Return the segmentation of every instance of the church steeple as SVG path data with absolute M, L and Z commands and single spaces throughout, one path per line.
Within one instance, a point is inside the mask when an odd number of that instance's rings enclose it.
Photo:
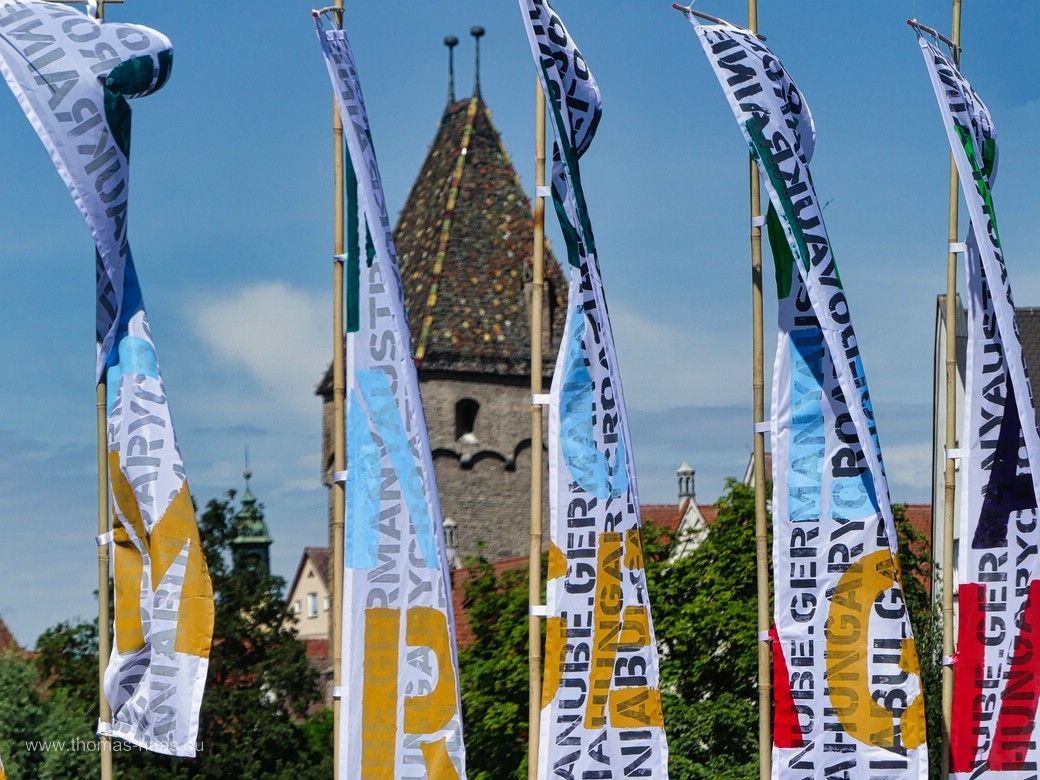
M 236 569 L 248 565 L 259 566 L 265 574 L 270 574 L 270 554 L 269 549 L 273 541 L 267 528 L 262 510 L 257 505 L 257 500 L 251 490 L 250 481 L 253 473 L 247 467 L 243 474 L 246 484 L 241 500 L 241 508 L 235 516 L 235 537 L 231 542 L 233 562 Z

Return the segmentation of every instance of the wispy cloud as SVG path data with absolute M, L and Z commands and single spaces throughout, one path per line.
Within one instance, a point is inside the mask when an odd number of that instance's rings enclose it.
M 733 402 L 734 377 L 745 378 L 749 373 L 747 350 L 738 348 L 731 332 L 726 339 L 717 330 L 691 328 L 688 324 L 655 317 L 653 312 L 639 313 L 622 305 L 611 305 L 611 317 L 625 390 L 626 400 L 630 409 L 655 411 L 692 404 L 725 404 Z M 750 402 L 750 388 L 746 394 Z
M 329 307 L 326 294 L 299 289 L 280 281 L 266 281 L 219 293 L 200 295 L 188 307 L 188 321 L 194 334 L 217 360 L 246 370 L 253 376 L 264 393 L 288 407 L 308 416 L 315 414 L 314 386 L 329 360 Z

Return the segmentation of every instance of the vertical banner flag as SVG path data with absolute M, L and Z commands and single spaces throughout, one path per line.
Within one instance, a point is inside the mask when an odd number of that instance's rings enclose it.
M 558 14 L 543 0 L 518 0 L 546 98 L 555 137 L 551 192 L 569 253 L 569 291 L 565 333 L 552 380 L 549 414 L 550 545 L 547 584 L 548 613 L 539 751 L 538 777 L 667 777 L 667 750 L 659 685 L 658 657 L 645 578 L 636 480 L 621 381 L 593 237 L 580 178 L 578 159 L 589 147 L 602 112 L 599 88 Z
M 344 260 L 347 292 L 347 458 L 342 640 L 342 709 L 338 777 L 380 780 L 407 777 L 453 780 L 466 777 L 453 615 L 440 509 L 425 419 L 418 386 L 392 233 L 354 57 L 344 30 L 323 28 L 316 14 L 320 43 L 341 114 L 349 153 L 348 185 L 353 201 L 348 216 L 348 250 Z
M 99 724 L 99 733 L 116 736 L 150 750 L 173 755 L 194 756 L 213 622 L 212 591 L 149 326 L 127 238 L 127 211 L 131 112 L 127 99 L 153 93 L 167 81 L 172 64 L 171 42 L 157 31 L 138 25 L 103 23 L 71 8 L 39 0 L 0 0 L 0 70 L 47 150 L 91 230 L 97 250 L 97 319 L 98 379 L 108 376 L 108 445 L 114 513 L 115 642 L 105 677 L 105 693 L 112 707 L 112 722 Z
M 896 536 L 882 456 L 860 350 L 808 167 L 816 136 L 810 110 L 784 66 L 751 31 L 727 25 L 700 25 L 688 15 L 764 179 L 770 202 L 767 225 L 777 271 L 779 333 L 772 394 L 774 619 L 772 635 L 775 680 L 773 777 L 927 778 L 924 704 L 918 662 L 901 585 Z
M 954 667 L 954 701 L 950 740 L 952 778 L 998 777 L 1013 780 L 1035 777 L 1038 760 L 1037 704 L 1040 697 L 1040 584 L 1038 577 L 1038 465 L 1040 461 L 1040 438 L 991 191 L 995 177 L 997 156 L 996 129 L 985 105 L 949 58 L 919 34 L 918 39 L 947 133 L 970 216 L 966 258 L 968 308 L 965 403 L 961 469 L 963 497 L 960 507 L 959 589 L 959 631 Z

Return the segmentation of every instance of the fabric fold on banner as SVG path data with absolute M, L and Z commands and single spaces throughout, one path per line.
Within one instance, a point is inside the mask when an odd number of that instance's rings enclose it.
M 172 67 L 172 47 L 168 38 L 153 29 L 133 24 L 99 22 L 72 7 L 36 0 L 0 0 L 0 70 L 46 149 L 92 233 L 98 255 L 97 374 L 99 382 L 114 344 L 122 298 L 123 270 L 129 249 L 127 230 L 131 112 L 127 99 L 148 95 L 164 86 Z
M 552 381 L 549 410 L 549 473 L 550 533 L 545 660 L 537 777 L 668 777 L 668 758 L 659 681 L 659 663 L 644 570 L 637 485 L 619 369 L 578 162 L 591 143 L 601 115 L 600 91 L 582 56 L 559 16 L 545 0 L 518 0 L 546 100 L 555 137 L 552 178 L 553 201 L 567 245 L 569 289 L 565 330 Z
M 776 266 L 779 328 L 772 397 L 773 494 L 774 656 L 783 659 L 787 680 L 777 688 L 772 777 L 928 778 L 924 704 L 917 656 L 903 596 L 895 530 L 882 456 L 859 345 L 808 167 L 815 145 L 815 128 L 808 105 L 780 61 L 751 31 L 727 25 L 701 25 L 690 15 L 692 24 L 762 175 L 771 202 L 766 225 Z
M 167 81 L 172 65 L 171 42 L 159 32 L 139 25 L 103 23 L 69 7 L 36 0 L 0 0 L 0 70 L 48 151 L 93 234 L 97 252 L 97 338 L 98 378 L 107 377 L 107 428 L 114 522 L 115 642 L 105 677 L 105 692 L 112 709 L 112 721 L 99 731 L 156 752 L 194 757 L 213 626 L 213 596 L 188 487 L 127 236 L 127 217 L 131 111 L 127 99 L 153 93 Z
M 950 739 L 951 777 L 964 779 L 982 776 L 1018 780 L 1037 776 L 1038 748 L 1037 708 L 1040 694 L 1040 599 L 1038 514 L 1040 443 L 1031 387 L 1024 358 L 992 194 L 997 162 L 996 128 L 984 103 L 945 53 L 919 34 L 918 40 L 940 110 L 970 216 L 966 258 L 967 294 L 967 341 L 962 449 L 958 568 L 959 629 L 954 669 L 954 705 Z
M 344 30 L 323 28 L 316 16 L 323 55 L 342 116 L 349 157 L 348 186 L 358 202 L 348 205 L 347 305 L 358 310 L 348 317 L 346 391 L 347 457 L 342 644 L 339 778 L 372 778 L 427 777 L 433 780 L 466 778 L 454 621 L 440 507 L 425 418 L 417 379 L 392 233 L 354 57 Z

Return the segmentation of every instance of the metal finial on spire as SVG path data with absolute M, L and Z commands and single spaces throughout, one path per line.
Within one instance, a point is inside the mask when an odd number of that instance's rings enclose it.
M 246 484 L 246 492 L 250 493 L 250 487 L 249 483 L 253 474 L 249 465 L 249 460 L 248 445 L 244 445 L 244 469 L 243 474 Z
M 474 96 L 480 96 L 481 92 L 480 85 L 480 40 L 486 33 L 485 28 L 478 25 L 471 28 L 470 33 L 474 38 L 476 43 L 475 54 L 475 68 L 474 91 Z
M 448 48 L 449 54 L 449 75 L 448 98 L 449 104 L 454 103 L 455 99 L 454 59 L 454 47 L 458 45 L 459 39 L 453 35 L 449 35 L 444 38 L 443 44 Z

